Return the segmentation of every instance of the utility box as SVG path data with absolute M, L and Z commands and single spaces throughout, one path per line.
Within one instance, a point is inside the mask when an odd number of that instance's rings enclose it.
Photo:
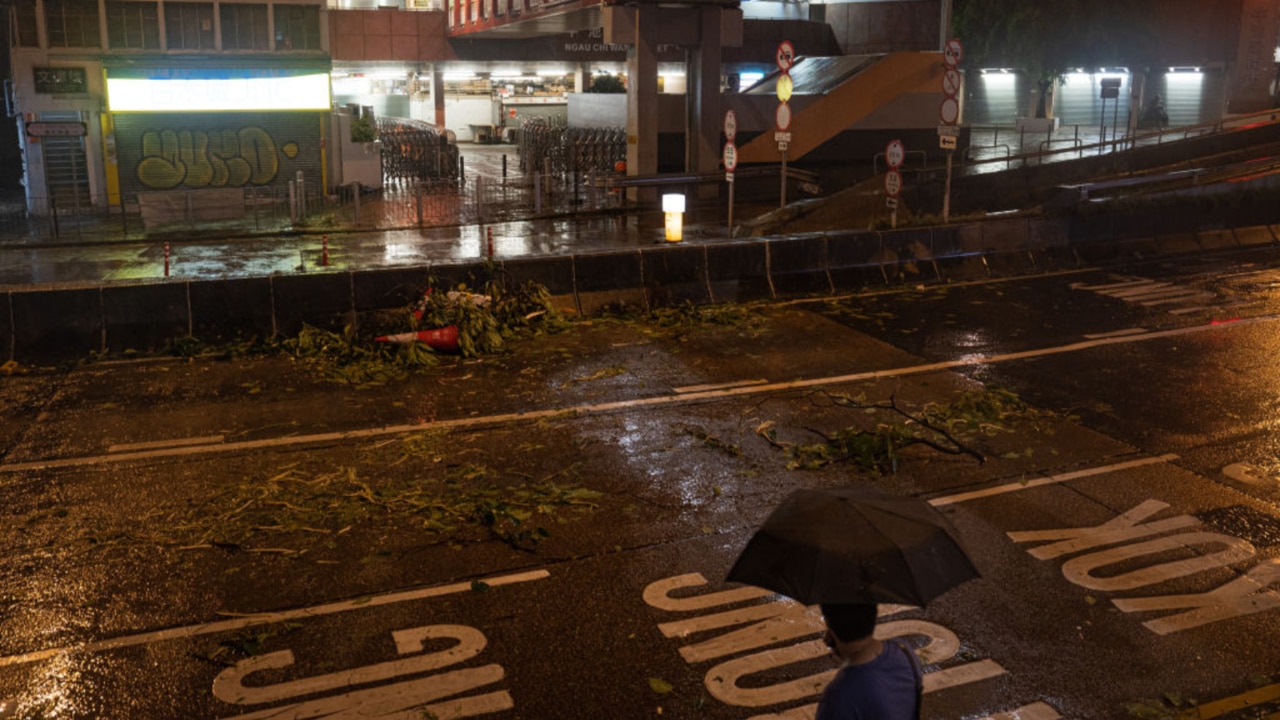
M 349 185 L 358 182 L 363 188 L 380 189 L 383 185 L 381 142 L 377 138 L 376 124 L 370 113 L 357 116 L 346 112 L 338 112 L 333 115 L 332 134 L 336 141 L 332 145 L 329 164 L 331 169 L 332 185 L 336 187 Z

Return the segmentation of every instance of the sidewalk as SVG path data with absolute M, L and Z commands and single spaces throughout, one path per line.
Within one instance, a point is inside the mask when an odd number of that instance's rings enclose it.
M 582 190 L 574 202 L 545 206 L 540 219 L 509 220 L 497 201 L 482 207 L 479 214 L 456 193 L 433 198 L 431 207 L 415 208 L 415 198 L 403 188 L 390 187 L 363 200 L 358 227 L 344 217 L 292 227 L 285 216 L 279 225 L 268 227 L 257 219 L 235 229 L 206 225 L 145 236 L 136 217 L 123 223 L 118 215 L 101 219 L 92 235 L 64 227 L 59 238 L 25 236 L 0 240 L 0 291 L 173 279 L 193 280 L 262 277 L 345 270 L 410 267 L 476 261 L 631 250 L 665 244 L 662 212 L 610 208 L 599 195 L 588 199 Z M 1102 145 L 1099 127 L 1065 126 L 1051 135 L 1018 133 L 1010 127 L 972 129 L 970 159 L 980 162 L 968 171 L 978 175 L 1028 164 L 1059 162 L 1112 151 L 1112 144 Z M 502 193 L 528 193 L 515 144 L 460 146 L 469 188 L 481 184 L 500 199 Z M 728 241 L 727 208 L 713 204 L 690 207 L 684 218 L 685 244 Z M 1156 144 L 1215 129 L 1202 127 L 1173 129 L 1140 138 L 1140 144 Z M 739 199 L 734 208 L 735 225 L 773 208 L 745 206 Z M 1009 156 L 1045 149 L 1066 151 L 1043 157 L 1005 161 Z
M 634 249 L 665 243 L 662 212 L 610 209 L 583 212 L 567 207 L 546 207 L 546 218 L 479 223 L 468 217 L 461 204 L 432 206 L 428 224 L 418 228 L 413 199 L 390 187 L 380 200 L 371 194 L 361 205 L 361 225 L 353 227 L 315 225 L 264 230 L 222 229 L 208 225 L 143 237 L 139 226 L 127 235 L 118 217 L 86 234 L 65 227 L 59 238 L 25 237 L 0 241 L 0 290 L 80 286 L 165 279 L 222 279 L 347 270 L 405 267 L 483 260 Z M 514 145 L 464 145 L 462 151 L 467 179 L 498 187 L 504 180 L 503 155 L 507 155 L 505 180 L 511 187 L 523 182 Z M 728 239 L 719 208 L 690 208 L 684 232 L 685 240 Z

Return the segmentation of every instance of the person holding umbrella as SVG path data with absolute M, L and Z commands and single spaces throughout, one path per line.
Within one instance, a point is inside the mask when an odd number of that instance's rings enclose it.
M 824 490 L 802 489 L 791 492 L 770 514 L 745 545 L 725 579 L 763 587 L 809 605 L 820 605 L 828 628 L 828 643 L 844 664 L 822 695 L 815 720 L 911 720 L 919 717 L 923 674 L 913 652 L 896 641 L 885 643 L 874 637 L 878 602 L 923 607 L 945 591 L 980 576 L 947 520 L 923 499 L 888 495 L 865 485 Z
M 818 706 L 815 720 L 919 720 L 922 693 L 922 670 L 913 652 L 897 641 L 883 642 L 874 636 L 877 614 L 877 604 L 822 604 L 821 608 L 827 627 L 826 642 L 844 663 L 835 678 L 825 688 Z

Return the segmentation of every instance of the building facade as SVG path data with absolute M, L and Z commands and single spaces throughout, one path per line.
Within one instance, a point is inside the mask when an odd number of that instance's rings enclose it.
M 317 0 L 170 2 L 154 0 L 19 0 L 12 9 L 11 78 L 6 84 L 7 108 L 18 124 L 28 209 L 41 214 L 57 208 L 118 206 L 148 193 L 279 187 L 299 177 L 323 185 L 325 140 L 331 111 L 327 19 L 327 8 Z

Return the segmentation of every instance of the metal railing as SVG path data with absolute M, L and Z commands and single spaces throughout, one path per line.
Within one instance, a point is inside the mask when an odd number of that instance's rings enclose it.
M 1036 165 L 1103 154 L 1226 132 L 1243 127 L 1280 121 L 1280 110 L 1268 110 L 1195 125 L 1149 129 L 1141 128 L 1132 133 L 1122 126 L 1118 134 L 1112 126 L 1076 124 L 1045 132 L 1029 132 L 1009 126 L 970 126 L 971 144 L 969 150 L 968 172 L 979 173 Z M 991 140 L 982 144 L 971 143 L 978 138 Z M 993 154 L 1002 149 L 1002 158 Z M 1004 168 L 990 167 L 998 163 Z

